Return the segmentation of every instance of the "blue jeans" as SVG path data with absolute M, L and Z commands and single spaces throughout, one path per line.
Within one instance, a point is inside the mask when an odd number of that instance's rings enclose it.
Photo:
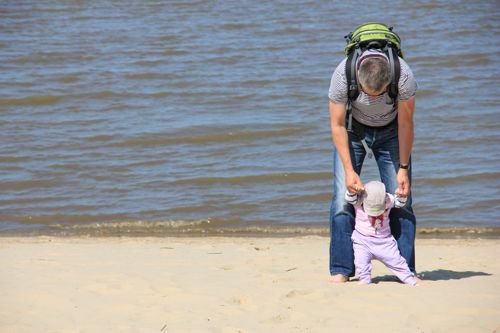
M 345 201 L 345 175 L 342 163 L 338 152 L 334 148 L 333 161 L 334 190 L 330 212 L 330 262 L 329 267 L 331 275 L 340 274 L 347 276 L 355 276 L 353 245 L 351 238 L 354 227 L 354 207 Z M 354 170 L 360 175 L 366 152 L 361 142 L 363 136 L 368 146 L 372 149 L 377 164 L 381 180 L 386 185 L 386 191 L 394 194 L 398 186 L 397 179 L 397 173 L 399 162 L 399 149 L 397 120 L 390 124 L 380 128 L 364 127 L 364 131 L 348 131 L 351 158 Z M 400 252 L 407 262 L 411 271 L 415 273 L 415 247 L 416 219 L 413 212 L 411 192 L 406 204 L 403 208 L 392 208 L 390 215 L 390 223 L 391 231 L 397 241 Z M 409 176 L 411 185 L 411 162 L 410 160 Z

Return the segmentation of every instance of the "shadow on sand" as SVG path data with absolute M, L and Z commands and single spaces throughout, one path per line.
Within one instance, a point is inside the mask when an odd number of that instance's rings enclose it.
M 455 271 L 451 270 L 437 269 L 439 270 L 427 271 L 418 273 L 418 277 L 424 280 L 438 281 L 441 280 L 456 280 L 473 277 L 478 276 L 491 276 L 492 274 L 484 272 L 468 271 Z
M 483 272 L 467 271 L 457 271 L 441 269 L 436 270 L 420 272 L 417 275 L 420 279 L 430 281 L 454 280 L 458 280 L 478 276 L 490 276 L 493 274 Z M 386 275 L 373 278 L 372 282 L 374 283 L 392 281 L 399 281 L 397 277 L 393 275 Z

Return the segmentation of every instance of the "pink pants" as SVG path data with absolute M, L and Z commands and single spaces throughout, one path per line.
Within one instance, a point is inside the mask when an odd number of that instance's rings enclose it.
M 392 235 L 381 238 L 361 235 L 358 231 L 354 230 L 352 236 L 354 252 L 354 261 L 356 269 L 360 282 L 369 283 L 371 282 L 371 274 L 372 266 L 371 261 L 375 259 L 380 261 L 387 267 L 404 283 L 415 285 L 416 281 L 415 275 L 409 270 L 407 263 L 400 253 L 396 241 Z

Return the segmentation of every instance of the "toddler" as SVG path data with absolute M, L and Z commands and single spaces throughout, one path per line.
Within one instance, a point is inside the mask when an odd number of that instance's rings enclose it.
M 395 239 L 391 233 L 389 223 L 389 216 L 390 210 L 394 207 L 399 208 L 404 206 L 406 202 L 406 198 L 400 198 L 386 192 L 385 186 L 382 182 L 376 181 L 372 181 L 365 184 L 364 192 L 359 194 L 346 192 L 346 200 L 355 207 L 355 229 L 352 235 L 356 272 L 359 276 L 359 282 L 367 284 L 371 282 L 371 272 L 372 268 L 371 261 L 375 259 L 380 261 L 385 265 L 404 283 L 413 285 L 417 285 L 418 280 L 415 275 L 409 269 L 407 263 L 400 253 Z

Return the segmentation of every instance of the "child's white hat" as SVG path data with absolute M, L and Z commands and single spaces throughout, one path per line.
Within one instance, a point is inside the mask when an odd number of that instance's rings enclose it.
M 386 191 L 385 186 L 382 182 L 378 181 L 371 181 L 365 184 L 365 188 L 363 196 L 363 206 L 366 213 L 370 216 L 378 216 L 384 213 L 385 209 L 385 205 Z

